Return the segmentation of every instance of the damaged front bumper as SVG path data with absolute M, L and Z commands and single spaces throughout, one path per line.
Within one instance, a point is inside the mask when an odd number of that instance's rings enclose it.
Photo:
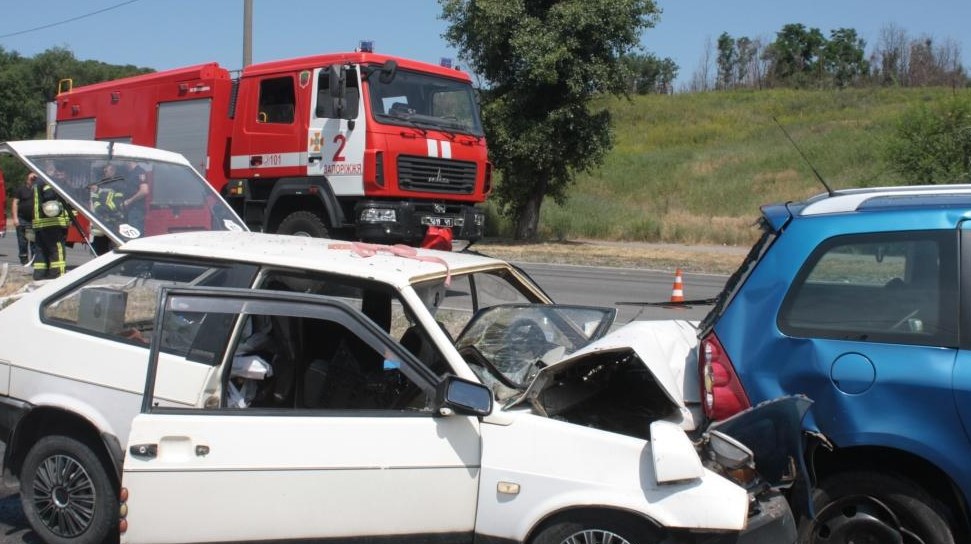
M 797 529 L 795 520 L 786 498 L 777 491 L 768 491 L 753 498 L 749 511 L 749 516 L 746 528 L 740 532 L 714 534 L 710 533 L 701 534 L 688 532 L 671 534 L 665 543 L 694 544 L 794 544 L 797 540 Z

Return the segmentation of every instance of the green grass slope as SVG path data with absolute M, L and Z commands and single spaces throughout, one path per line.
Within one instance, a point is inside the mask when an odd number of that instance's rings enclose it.
M 540 232 L 545 239 L 571 239 L 582 238 L 706 244 L 749 245 L 758 233 L 752 227 L 761 204 L 801 199 L 824 191 L 810 169 L 771 118 L 775 117 L 784 126 L 832 188 L 905 184 L 907 180 L 891 170 L 882 158 L 882 150 L 901 113 L 917 103 L 944 99 L 956 91 L 936 89 L 856 89 L 833 91 L 770 90 L 639 96 L 628 99 L 605 100 L 600 106 L 611 109 L 616 143 L 601 169 L 579 176 L 564 207 L 547 200 L 542 209 Z

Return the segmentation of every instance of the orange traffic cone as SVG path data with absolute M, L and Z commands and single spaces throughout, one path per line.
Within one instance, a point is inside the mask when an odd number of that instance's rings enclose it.
M 683 282 L 681 269 L 677 267 L 676 271 L 670 302 L 675 303 L 680 303 L 684 302 Z

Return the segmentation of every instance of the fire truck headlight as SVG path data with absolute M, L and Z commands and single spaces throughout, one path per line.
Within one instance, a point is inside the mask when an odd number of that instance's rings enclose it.
M 396 211 L 393 209 L 367 208 L 362 210 L 359 219 L 363 223 L 371 223 L 396 222 Z
M 475 225 L 480 227 L 484 226 L 485 222 L 485 214 L 477 213 L 478 214 L 474 214 L 473 219 Z

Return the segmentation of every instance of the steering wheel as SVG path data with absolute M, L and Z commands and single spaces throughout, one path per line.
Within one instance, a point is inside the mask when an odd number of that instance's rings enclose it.
M 546 338 L 542 328 L 537 322 L 529 318 L 519 318 L 512 322 L 506 329 L 503 339 L 503 344 L 508 345 L 531 346 L 547 344 Z

